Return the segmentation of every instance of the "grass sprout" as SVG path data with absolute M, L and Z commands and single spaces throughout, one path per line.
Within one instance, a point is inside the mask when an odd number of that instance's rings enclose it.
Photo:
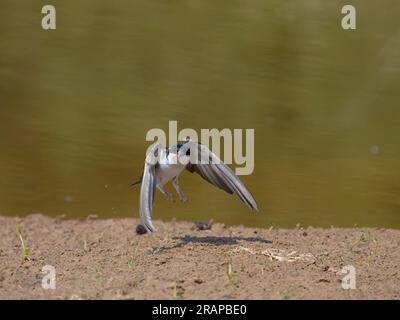
M 177 299 L 178 295 L 177 288 L 177 284 L 175 279 L 172 284 L 171 291 L 172 299 L 175 300 Z
M 30 259 L 29 255 L 31 251 L 31 249 L 25 245 L 25 243 L 22 234 L 22 227 L 21 223 L 18 223 L 17 228 L 18 233 L 18 237 L 21 243 L 22 251 L 22 256 L 24 261 L 30 261 Z
M 231 283 L 232 282 L 234 277 L 234 273 L 233 269 L 232 264 L 231 262 L 227 262 L 226 265 L 226 272 L 228 280 Z

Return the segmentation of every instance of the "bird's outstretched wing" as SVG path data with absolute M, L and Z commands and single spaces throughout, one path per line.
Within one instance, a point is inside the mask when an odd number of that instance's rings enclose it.
M 192 140 L 188 140 L 183 143 L 186 150 L 190 150 L 190 162 L 187 164 L 186 169 L 193 173 L 194 172 L 198 173 L 205 180 L 231 194 L 235 193 L 249 208 L 258 211 L 258 206 L 253 196 L 244 184 L 234 172 L 226 165 L 206 146 Z
M 154 199 L 156 186 L 155 175 L 156 166 L 158 165 L 158 159 L 161 148 L 161 144 L 157 142 L 150 146 L 149 151 L 146 157 L 145 162 L 141 188 L 140 193 L 140 215 L 141 221 L 143 225 L 147 231 L 152 232 L 156 231 L 156 230 L 152 223 L 152 207 Z

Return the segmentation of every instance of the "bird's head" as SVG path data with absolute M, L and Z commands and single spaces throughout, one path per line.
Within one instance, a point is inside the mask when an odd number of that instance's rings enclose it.
M 181 142 L 183 143 L 177 143 L 179 144 L 173 146 L 168 149 L 168 154 L 175 155 L 176 155 L 176 159 L 182 164 L 186 165 L 189 161 L 190 157 L 190 148 L 187 147 L 189 146 L 185 146 L 185 142 Z
M 185 143 L 178 143 L 178 144 L 173 146 L 169 148 L 169 153 L 174 153 L 174 154 L 190 156 L 190 148 L 185 147 Z

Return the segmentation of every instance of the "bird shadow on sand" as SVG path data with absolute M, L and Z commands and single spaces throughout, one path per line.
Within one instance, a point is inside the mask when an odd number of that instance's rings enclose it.
M 173 240 L 180 240 L 180 242 L 174 245 L 170 246 L 164 246 L 156 248 L 152 248 L 152 253 L 159 253 L 170 250 L 183 247 L 190 243 L 197 243 L 208 244 L 216 246 L 227 245 L 234 245 L 238 244 L 238 241 L 242 241 L 255 242 L 270 244 L 272 243 L 272 241 L 258 237 L 243 237 L 239 236 L 227 237 L 224 236 L 220 237 L 216 236 L 204 236 L 206 237 L 190 236 L 187 235 L 183 237 L 172 237 Z

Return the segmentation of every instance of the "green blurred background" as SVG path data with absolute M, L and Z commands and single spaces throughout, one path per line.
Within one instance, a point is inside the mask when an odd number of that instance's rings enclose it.
M 178 128 L 255 128 L 255 170 L 252 175 L 242 177 L 260 204 L 261 213 L 254 215 L 237 199 L 203 182 L 200 177 L 188 174 L 181 177 L 181 185 L 189 199 L 187 204 L 171 204 L 158 193 L 154 210 L 155 219 L 201 220 L 210 219 L 232 225 L 293 227 L 298 223 L 304 226 L 368 226 L 400 228 L 400 51 L 400 4 L 398 0 L 371 1 L 351 0 L 357 11 L 357 30 L 342 30 L 341 25 L 341 7 L 349 1 L 299 0 L 160 1 L 105 0 L 64 1 L 0 0 L 0 215 L 22 215 L 39 212 L 52 216 L 83 217 L 93 214 L 109 218 L 138 216 L 139 189 L 129 190 L 128 185 L 140 175 L 147 146 L 145 135 L 150 128 L 168 129 L 168 120 L 178 120 Z M 41 28 L 41 9 L 44 4 L 53 4 L 57 10 L 57 31 L 46 31 Z

